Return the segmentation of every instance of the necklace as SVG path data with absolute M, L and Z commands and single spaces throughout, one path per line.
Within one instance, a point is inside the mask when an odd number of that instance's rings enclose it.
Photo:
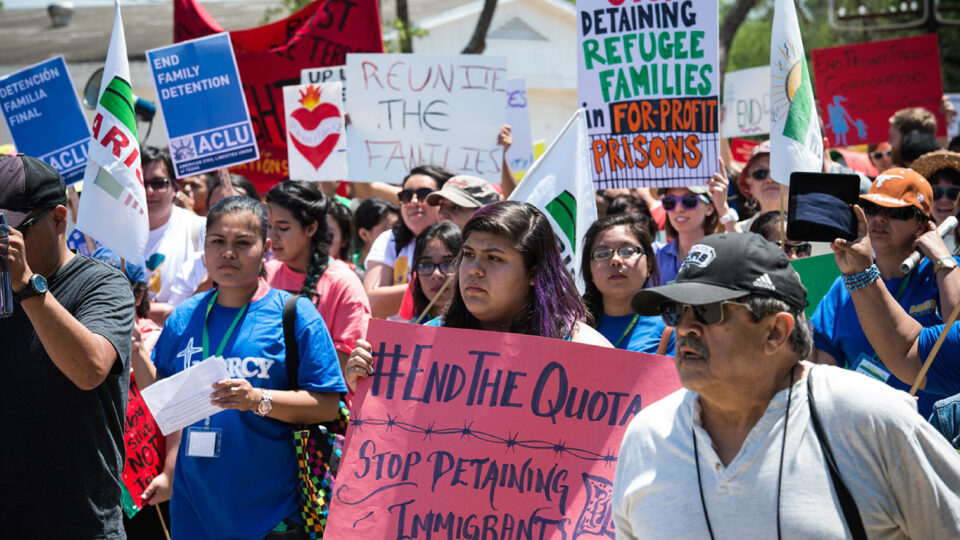
M 779 465 L 777 489 L 777 538 L 782 540 L 781 528 L 780 509 L 780 505 L 782 481 L 782 474 L 790 407 L 792 399 L 792 388 L 796 365 L 791 368 L 785 417 L 784 418 L 784 429 L 782 438 Z M 700 469 L 695 426 L 692 430 L 694 445 L 695 464 L 697 471 L 698 486 L 702 509 L 711 540 L 715 539 L 706 504 L 702 486 L 702 482 Z
M 638 321 L 639 315 L 634 315 L 631 321 L 621 335 L 617 341 L 614 345 L 614 348 L 618 348 L 624 339 L 630 332 L 634 327 Z

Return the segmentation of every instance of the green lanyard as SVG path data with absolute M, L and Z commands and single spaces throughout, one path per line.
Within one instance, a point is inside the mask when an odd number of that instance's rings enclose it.
M 618 348 L 621 343 L 627 335 L 631 332 L 635 325 L 638 321 L 639 315 L 634 315 L 631 321 L 614 345 L 614 348 Z
M 211 311 L 218 296 L 219 290 L 212 294 L 207 307 L 204 325 L 202 335 L 202 349 L 203 359 L 209 358 L 209 338 L 207 325 Z M 216 356 L 221 356 L 226 344 L 249 305 L 249 301 L 239 311 L 223 337 L 216 352 Z

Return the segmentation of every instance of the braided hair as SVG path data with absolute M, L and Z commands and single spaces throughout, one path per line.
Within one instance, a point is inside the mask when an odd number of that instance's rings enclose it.
M 315 184 L 306 181 L 284 180 L 269 190 L 266 195 L 266 202 L 287 209 L 304 229 L 316 221 L 317 229 L 311 238 L 311 255 L 303 285 L 298 295 L 317 300 L 316 285 L 328 266 L 329 252 L 332 236 L 326 220 L 327 208 L 327 199 Z

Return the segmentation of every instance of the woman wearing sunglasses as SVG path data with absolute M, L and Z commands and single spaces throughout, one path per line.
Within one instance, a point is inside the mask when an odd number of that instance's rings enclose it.
M 596 324 L 596 329 L 617 348 L 652 354 L 673 354 L 674 345 L 672 332 L 667 332 L 662 316 L 640 317 L 631 309 L 631 298 L 649 284 L 654 287 L 659 284 L 657 263 L 644 217 L 636 214 L 615 214 L 601 219 L 594 223 L 585 234 L 581 270 L 586 287 L 583 301 Z
M 669 243 L 654 243 L 654 250 L 659 269 L 659 280 L 662 285 L 674 280 L 681 264 L 690 248 L 707 235 L 722 231 L 737 232 L 736 214 L 730 212 L 725 196 L 713 200 L 708 186 L 691 186 L 689 187 L 665 188 L 659 189 L 660 202 L 667 215 L 666 232 Z M 725 186 L 717 192 L 726 193 L 726 180 L 719 174 L 715 174 L 710 184 L 721 183 Z M 720 216 L 724 216 L 722 227 Z
M 461 230 L 454 223 L 445 220 L 429 226 L 417 237 L 414 255 L 414 269 L 416 277 L 412 292 L 415 320 L 425 323 L 440 316 L 453 295 L 453 285 L 443 286 L 452 274 L 456 257 L 460 250 L 462 242 Z M 423 313 L 433 301 L 428 313 Z
M 781 210 L 781 186 L 770 175 L 770 141 L 765 141 L 754 149 L 750 159 L 740 174 L 738 180 L 738 186 L 742 194 L 760 207 L 753 216 L 740 222 L 740 230 L 749 230 L 754 220 L 761 215 L 768 212 Z
M 419 234 L 430 225 L 438 222 L 438 209 L 425 203 L 427 195 L 440 189 L 446 181 L 453 175 L 441 167 L 427 165 L 414 167 L 404 180 L 399 194 L 401 218 L 392 229 L 384 232 L 375 240 L 364 263 L 366 273 L 363 283 L 370 301 L 373 316 L 383 318 L 396 314 L 400 307 L 412 270 L 414 241 Z
M 951 312 L 960 300 L 960 271 L 956 270 L 957 260 L 951 256 L 931 219 L 932 188 L 924 178 L 911 169 L 894 168 L 882 172 L 873 183 L 868 193 L 860 197 L 860 205 L 866 215 L 867 232 L 875 253 L 875 265 L 863 273 L 838 278 L 821 301 L 811 319 L 814 335 L 813 361 L 838 365 L 883 380 L 897 389 L 909 389 L 913 381 L 899 381 L 881 362 L 862 330 L 850 293 L 878 275 L 900 306 L 923 326 L 942 324 L 942 314 Z M 904 275 L 899 266 L 916 249 L 920 249 L 926 256 L 912 273 Z M 935 400 L 943 397 L 920 391 L 918 405 L 919 412 L 928 418 Z
M 547 218 L 534 206 L 516 201 L 501 201 L 482 207 L 472 216 L 463 229 L 463 243 L 456 265 L 457 277 L 452 284 L 453 295 L 441 318 L 431 320 L 428 325 L 533 335 L 609 347 L 610 343 L 587 323 L 588 313 L 572 279 L 561 260 L 557 240 Z M 370 344 L 359 340 L 346 365 L 345 378 L 350 389 L 355 389 L 356 380 L 372 373 L 374 368 Z
M 911 164 L 911 168 L 928 180 L 932 187 L 933 194 L 932 211 L 932 216 L 937 225 L 941 224 L 946 218 L 957 215 L 958 205 L 957 199 L 960 194 L 960 153 L 942 150 L 925 154 Z M 958 245 L 957 241 L 960 230 L 956 229 L 944 239 L 951 253 L 956 253 Z

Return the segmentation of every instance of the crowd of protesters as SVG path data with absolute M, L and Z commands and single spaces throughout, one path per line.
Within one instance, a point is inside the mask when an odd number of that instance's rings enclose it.
M 726 394 L 681 369 L 683 358 L 703 360 L 718 354 L 706 344 L 733 305 L 747 308 L 754 323 L 806 341 L 756 347 L 781 363 L 770 391 L 791 390 L 816 364 L 831 364 L 898 389 L 910 388 L 938 336 L 949 333 L 914 402 L 896 403 L 897 421 L 916 431 L 902 436 L 933 463 L 915 474 L 938 475 L 932 482 L 959 489 L 960 459 L 943 449 L 960 448 L 960 397 L 960 343 L 960 327 L 942 325 L 960 301 L 957 235 L 939 236 L 935 226 L 957 213 L 960 194 L 960 141 L 937 141 L 934 116 L 924 109 L 908 109 L 891 116 L 889 141 L 867 148 L 879 176 L 863 182 L 858 240 L 832 244 L 841 273 L 807 322 L 799 292 L 783 262 L 811 256 L 813 246 L 784 237 L 785 188 L 770 176 L 770 144 L 759 144 L 745 164 L 720 161 L 717 174 L 704 186 L 597 191 L 598 219 L 579 242 L 582 276 L 569 275 L 547 216 L 530 204 L 503 200 L 517 183 L 506 166 L 502 184 L 455 174 L 433 164 L 418 165 L 394 186 L 284 180 L 261 194 L 245 178 L 222 171 L 177 179 L 166 149 L 144 147 L 142 162 L 150 232 L 143 261 L 124 261 L 73 226 L 82 185 L 67 189 L 57 173 L 40 161 L 22 155 L 0 158 L 0 186 L 20 182 L 17 190 L 0 190 L 0 209 L 12 227 L 6 252 L 18 301 L 13 317 L 0 320 L 4 344 L 30 358 L 32 364 L 6 393 L 8 426 L 39 418 L 2 452 L 3 483 L 16 493 L 23 492 L 41 466 L 34 450 L 51 443 L 40 435 L 73 424 L 65 433 L 76 455 L 59 474 L 74 465 L 92 480 L 68 497 L 63 522 L 91 537 L 149 537 L 137 519 L 120 521 L 122 415 L 128 380 L 144 388 L 214 355 L 238 360 L 210 397 L 224 412 L 167 437 L 165 467 L 143 493 L 143 504 L 168 504 L 174 538 L 300 538 L 295 454 L 286 435 L 291 425 L 335 418 L 338 397 L 376 369 L 367 333 L 370 317 L 437 326 L 532 335 L 645 353 L 677 356 L 682 382 L 710 406 L 671 401 L 672 415 L 662 426 L 646 415 L 627 440 L 644 446 L 618 474 L 618 529 L 639 528 L 643 513 L 658 508 L 629 477 L 643 469 L 658 441 L 655 431 L 690 413 L 682 427 L 695 438 L 672 446 L 674 452 L 697 451 L 697 438 L 721 437 L 697 415 L 716 412 Z M 890 517 L 886 503 L 865 511 L 865 528 L 899 527 L 903 536 L 957 534 L 955 493 L 929 512 L 947 516 L 924 527 L 911 525 L 916 516 Z M 296 336 L 301 360 L 297 385 L 287 380 L 281 314 L 287 296 L 296 294 Z M 704 245 L 721 261 L 733 252 L 756 259 L 706 279 Z M 189 433 L 222 433 L 213 461 L 184 441 Z M 729 465 L 740 447 L 724 440 L 703 456 Z M 686 296 L 699 279 L 721 287 L 722 294 L 703 301 Z M 736 526 L 714 500 L 708 517 L 701 484 L 706 526 Z M 916 270 L 904 275 L 899 264 L 917 249 L 925 256 Z M 840 518 L 807 530 L 813 536 L 844 530 Z M 877 390 L 845 375 L 830 384 L 855 386 L 860 396 Z M 77 418 L 38 417 L 54 402 Z M 823 172 L 850 172 L 826 152 Z M 945 437 L 932 439 L 930 423 L 919 427 L 917 408 Z M 916 488 L 923 496 L 912 503 L 936 501 L 939 492 Z M 792 296 L 770 307 L 771 288 Z M 829 490 L 830 478 L 823 470 L 813 484 Z M 507 125 L 498 136 L 504 148 L 511 142 Z M 23 522 L 36 527 L 37 514 L 23 513 Z M 676 520 L 672 510 L 659 514 L 658 522 Z M 846 482 L 867 482 L 859 472 L 845 477 Z M 842 399 L 826 410 L 843 416 Z M 850 451 L 861 460 L 875 459 L 875 454 Z M 579 294 L 575 278 L 583 278 L 585 293 Z M 779 403 L 768 396 L 759 409 Z M 77 280 L 97 281 L 91 290 Z M 130 287 L 116 286 L 123 275 Z

